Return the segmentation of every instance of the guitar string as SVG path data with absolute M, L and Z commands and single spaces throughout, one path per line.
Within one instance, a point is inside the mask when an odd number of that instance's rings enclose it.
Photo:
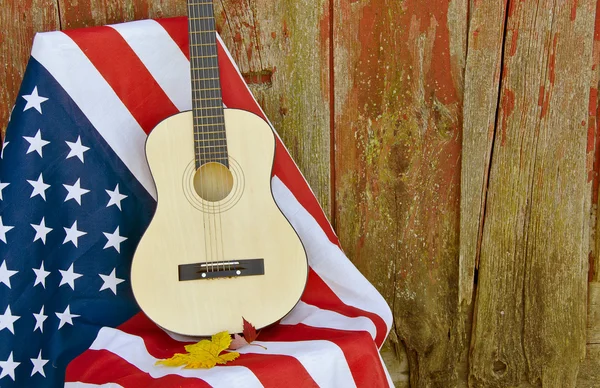
M 220 86 L 220 77 L 218 65 L 216 39 L 216 25 L 214 17 L 214 7 L 213 2 L 209 2 L 204 4 L 207 13 L 202 15 L 206 19 L 200 19 L 208 23 L 207 33 L 201 36 L 207 36 L 206 48 L 210 51 L 204 57 L 202 62 L 206 61 L 210 70 L 208 75 L 215 73 L 215 77 L 206 77 L 216 79 L 217 86 L 213 88 L 209 88 L 212 99 L 209 101 L 217 101 L 217 106 L 211 107 L 210 111 L 217 111 L 210 116 L 218 116 L 213 118 L 219 125 L 218 134 L 223 136 L 215 136 L 215 151 L 214 156 L 216 160 L 214 162 L 222 165 L 226 168 L 227 151 L 226 132 L 221 91 Z M 225 249 L 223 241 L 223 229 L 221 203 L 226 194 L 226 172 L 221 168 L 219 168 L 217 180 L 218 201 L 216 201 L 217 212 L 212 214 L 218 213 L 218 227 L 215 232 L 220 238 L 222 270 L 226 270 Z M 227 266 L 228 270 L 231 271 L 231 262 Z M 217 223 L 217 217 L 215 214 L 215 226 Z M 211 59 L 215 63 L 210 64 Z M 225 142 L 225 144 L 216 144 Z M 219 240 L 216 245 L 219 246 Z M 219 163 L 222 161 L 226 163 Z
M 200 60 L 201 64 L 199 71 L 201 75 L 201 82 L 204 86 L 207 78 L 214 78 L 206 75 L 214 72 L 214 66 L 207 66 L 205 62 L 208 55 L 212 55 L 210 41 L 205 41 L 205 36 L 210 28 L 209 10 L 208 7 L 212 7 L 212 2 L 201 2 L 199 5 L 199 13 L 201 18 L 195 20 L 195 24 L 200 24 L 200 28 L 197 28 L 195 32 L 200 34 L 200 38 L 201 46 L 197 46 L 201 56 Z M 214 225 L 214 239 L 215 257 L 212 261 L 219 262 L 219 255 L 218 232 L 215 201 L 210 201 L 209 225 Z M 205 161 L 207 164 L 213 162 L 212 157 L 218 156 L 217 139 L 211 139 L 211 134 L 206 132 L 202 142 L 210 144 L 207 150 L 208 156 Z M 213 89 L 204 87 L 200 89 L 203 97 L 207 97 L 211 100 L 204 100 L 203 107 L 211 109 L 203 109 L 204 112 L 215 109 L 214 102 L 216 100 L 218 104 L 217 95 Z M 203 123 L 205 124 L 204 129 L 208 128 L 212 122 L 218 123 L 218 117 L 207 117 L 210 116 L 216 116 L 204 113 L 202 117 Z M 209 179 L 209 190 L 214 192 L 217 188 L 213 180 Z M 218 263 L 215 267 L 211 265 L 211 270 L 218 270 Z M 203 28 L 205 23 L 208 24 L 207 28 Z M 214 144 L 214 149 L 209 148 Z
M 225 144 L 220 148 L 219 153 L 224 164 L 224 166 L 230 170 L 231 166 L 228 162 L 228 144 L 226 139 L 227 137 L 222 98 L 222 90 L 220 84 L 220 69 L 218 65 L 218 54 L 216 34 L 216 22 L 214 16 L 214 3 L 210 2 L 208 10 L 210 14 L 210 43 L 213 44 L 215 56 L 211 58 L 215 63 L 214 70 L 217 74 L 216 78 L 217 78 L 218 89 L 215 93 L 219 98 L 218 103 L 219 105 L 217 110 L 221 121 L 222 119 L 222 129 L 223 139 Z M 219 181 L 220 187 L 220 199 L 218 203 L 219 211 L 219 220 L 220 230 L 222 259 L 224 263 L 227 262 L 227 267 L 228 271 L 232 271 L 231 264 L 231 260 L 226 261 L 225 254 L 225 248 L 223 240 L 221 201 L 230 193 L 227 193 L 227 171 L 220 169 L 220 177 Z M 225 264 L 223 264 L 223 270 L 225 270 Z
M 195 15 L 198 15 L 196 11 L 199 6 L 192 1 L 189 4 L 189 14 L 191 17 L 189 24 L 191 30 L 190 37 L 191 46 L 190 47 L 190 52 L 192 72 L 193 90 L 194 97 L 193 106 L 193 121 L 195 144 L 195 153 L 197 161 L 196 170 L 200 169 L 199 174 L 201 196 L 203 200 L 206 196 L 206 192 L 202 177 L 203 173 L 202 167 L 204 160 L 204 148 L 201 143 L 203 135 L 200 128 L 199 105 L 202 106 L 202 90 L 196 86 L 201 82 L 200 75 L 197 70 L 198 60 L 196 52 L 201 46 L 198 46 L 197 35 L 193 32 L 197 30 Z M 211 272 L 212 268 L 208 263 L 212 260 L 212 236 L 210 222 L 210 216 L 203 212 L 204 233 L 205 245 L 205 254 L 206 272 Z

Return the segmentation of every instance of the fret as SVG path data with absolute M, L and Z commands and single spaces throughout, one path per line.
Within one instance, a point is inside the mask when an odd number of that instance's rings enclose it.
M 191 70 L 203 70 L 214 69 L 218 69 L 218 67 L 208 67 L 198 68 L 192 67 Z
M 221 126 L 224 124 L 222 123 L 210 123 L 208 124 L 197 124 L 194 126 L 199 127 L 208 127 L 217 126 Z
M 214 30 L 210 29 L 212 30 L 207 30 L 197 31 L 189 32 L 192 34 L 210 34 L 208 33 L 212 34 L 216 33 L 216 30 Z
M 214 107 L 197 107 L 194 109 L 201 110 L 219 110 L 219 112 L 221 107 L 216 106 Z
M 216 44 L 214 43 L 197 43 L 195 44 L 190 44 L 191 47 L 204 46 L 213 46 Z
M 224 151 L 220 152 L 215 152 L 205 153 L 201 153 L 200 156 L 205 158 L 217 156 L 219 157 L 228 158 L 227 151 Z
M 201 133 L 202 135 L 207 134 L 212 134 L 217 133 L 221 134 L 224 132 L 222 131 L 202 131 Z
M 221 90 L 221 88 L 203 88 L 199 91 L 201 92 L 206 91 L 210 91 Z
M 216 100 L 222 100 L 222 97 L 216 97 L 214 98 L 193 98 L 192 101 L 199 101 Z
M 196 82 L 209 81 L 220 80 L 220 78 L 219 77 L 215 77 L 213 78 L 201 78 L 193 79 L 192 82 Z
M 216 146 L 203 145 L 201 146 L 197 146 L 197 149 L 203 153 L 205 155 L 209 155 L 219 153 L 227 152 L 227 150 L 225 146 L 220 145 Z

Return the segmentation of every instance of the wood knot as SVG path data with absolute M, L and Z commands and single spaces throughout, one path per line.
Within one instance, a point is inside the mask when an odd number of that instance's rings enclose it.
M 507 364 L 502 361 L 498 360 L 495 360 L 493 366 L 493 371 L 496 376 L 500 377 L 506 374 L 507 370 Z

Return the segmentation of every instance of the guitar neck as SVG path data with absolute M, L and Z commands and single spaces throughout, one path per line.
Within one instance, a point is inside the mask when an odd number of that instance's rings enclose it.
M 226 135 L 217 55 L 216 26 L 212 1 L 204 0 L 188 0 L 188 17 L 192 94 L 193 119 L 194 127 L 194 140 L 196 160 L 196 169 L 207 162 L 218 162 L 228 167 L 228 157 Z

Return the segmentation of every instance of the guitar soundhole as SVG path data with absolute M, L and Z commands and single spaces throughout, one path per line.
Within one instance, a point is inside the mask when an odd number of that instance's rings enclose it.
M 203 199 L 210 202 L 215 202 L 220 201 L 227 197 L 232 190 L 233 186 L 233 176 L 231 172 L 227 167 L 220 163 L 214 162 L 210 162 L 201 166 L 196 172 L 193 179 L 195 192 Z

